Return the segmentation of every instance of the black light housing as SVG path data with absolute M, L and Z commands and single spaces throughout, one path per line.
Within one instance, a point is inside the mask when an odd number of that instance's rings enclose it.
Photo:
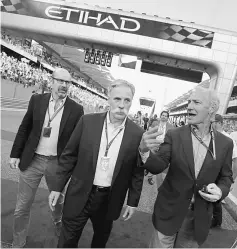
M 100 65 L 101 53 L 99 50 L 96 52 L 95 61 L 96 66 L 97 65 Z
M 106 62 L 106 66 L 109 67 L 111 67 L 113 54 L 110 52 L 109 52 Z
M 112 52 L 108 52 L 101 50 L 103 51 L 92 49 L 91 51 L 88 47 L 86 50 L 85 48 L 85 56 L 84 61 L 85 63 L 89 63 L 104 66 L 111 67 L 112 62 L 113 54 Z
M 89 49 L 86 49 L 86 51 L 84 61 L 85 63 L 89 63 L 90 58 L 90 54 Z
M 95 51 L 93 48 L 92 51 L 90 54 L 90 63 L 93 64 L 95 63 Z
M 101 66 L 105 66 L 106 62 L 106 52 L 103 52 L 101 58 L 101 64 L 100 62 Z

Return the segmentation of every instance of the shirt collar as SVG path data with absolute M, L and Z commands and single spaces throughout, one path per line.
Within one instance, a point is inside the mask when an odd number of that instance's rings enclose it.
M 192 131 L 200 138 L 201 138 L 199 134 L 198 128 L 194 125 L 190 125 L 191 129 L 191 131 Z M 209 132 L 206 136 L 211 134 L 213 132 L 213 128 L 212 125 L 210 125 Z
M 125 126 L 126 121 L 127 119 L 127 115 L 126 117 L 122 123 L 122 124 L 117 127 L 116 128 L 116 129 L 120 128 L 124 128 Z M 107 113 L 107 118 L 106 116 L 107 122 L 107 124 L 112 124 L 109 117 L 109 110 Z
M 54 96 L 51 94 L 49 102 L 53 102 L 56 100 L 52 97 Z M 65 104 L 66 98 L 67 100 L 67 96 L 60 101 L 62 103 L 60 104 Z

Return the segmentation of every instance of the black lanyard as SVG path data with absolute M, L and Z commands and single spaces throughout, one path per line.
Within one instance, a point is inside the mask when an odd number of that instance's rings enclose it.
M 50 127 L 50 124 L 52 121 L 63 107 L 64 105 L 63 103 L 54 113 L 50 119 L 49 106 L 48 109 L 48 117 L 49 115 L 48 126 L 46 127 Z
M 210 152 L 214 160 L 216 160 L 215 146 L 215 142 L 214 137 L 213 130 L 210 131 L 211 137 L 211 141 L 209 141 L 213 143 L 213 153 L 210 149 L 204 142 L 196 133 L 192 127 L 191 126 L 191 131 L 192 133 L 203 146 Z
M 107 141 L 105 142 L 107 142 L 105 154 L 104 156 L 107 157 L 108 153 L 108 151 L 110 147 L 115 139 L 123 129 L 122 127 L 119 131 L 109 143 L 108 142 L 108 133 L 107 120 L 105 120 L 105 127 L 106 139 Z

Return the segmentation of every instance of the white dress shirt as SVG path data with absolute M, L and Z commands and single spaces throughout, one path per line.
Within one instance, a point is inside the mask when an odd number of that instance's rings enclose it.
M 62 108 L 54 118 L 49 126 L 52 127 L 50 137 L 44 137 L 43 134 L 44 128 L 48 126 L 49 117 L 48 112 L 50 115 L 50 117 L 52 117 L 54 113 L 54 109 L 56 102 L 53 98 L 52 94 L 49 101 L 49 103 L 48 108 L 45 115 L 44 123 L 42 129 L 41 135 L 38 146 L 36 150 L 36 153 L 41 155 L 50 156 L 57 156 L 57 145 L 58 141 L 59 131 L 62 115 L 63 114 L 64 106 Z M 64 99 L 62 99 L 57 109 L 61 107 L 61 105 L 64 105 L 66 100 L 66 96 Z
M 228 134 L 228 133 L 223 130 L 222 133 L 224 135 L 232 139 L 233 143 L 233 150 L 232 159 L 237 158 L 237 146 L 235 141 L 232 137 L 232 136 Z
M 158 132 L 164 132 L 162 134 L 156 137 L 156 139 L 160 141 L 164 141 L 165 136 L 166 132 L 166 127 L 167 123 L 165 121 L 164 123 L 162 122 L 161 121 L 158 127 Z
M 107 121 L 108 139 L 108 143 L 118 134 L 117 136 L 109 148 L 107 157 L 109 157 L 109 167 L 106 171 L 101 168 L 101 159 L 105 154 L 107 142 L 105 130 L 105 122 L 103 128 L 98 156 L 96 169 L 95 176 L 93 184 L 96 185 L 100 186 L 107 187 L 111 186 L 112 179 L 117 159 L 121 144 L 124 133 L 125 127 L 126 118 L 121 125 L 115 128 L 113 123 L 112 125 L 109 117 L 109 113 L 108 111 L 105 121 L 106 123 Z M 119 130 L 122 129 L 120 133 L 118 135 Z
M 231 138 L 235 141 L 236 145 L 237 143 L 237 131 L 234 131 L 230 133 Z

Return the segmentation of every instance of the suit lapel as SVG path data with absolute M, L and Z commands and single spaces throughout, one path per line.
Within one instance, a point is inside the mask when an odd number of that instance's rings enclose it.
M 45 94 L 47 95 L 43 95 L 40 102 L 40 124 L 39 122 L 40 128 L 40 132 L 42 129 L 42 127 L 45 119 L 45 115 L 49 104 L 49 101 L 51 94 Z
M 187 160 L 191 173 L 192 177 L 195 179 L 194 159 L 193 152 L 193 147 L 191 134 L 190 127 L 188 126 L 184 126 L 181 133 L 180 134 L 181 140 L 183 145 L 184 151 L 186 155 Z
M 126 149 L 128 148 L 130 139 L 132 139 L 131 133 L 132 131 L 132 125 L 131 121 L 127 118 L 125 125 L 124 135 L 123 136 L 121 144 L 119 151 L 117 160 L 116 162 L 111 184 L 112 186 L 119 172 L 122 165 L 123 160 L 126 154 Z
M 93 127 L 94 130 L 93 135 L 93 168 L 95 169 L 96 167 L 100 145 L 103 129 L 103 127 L 106 116 L 107 113 L 103 113 L 98 116 L 98 121 L 96 127 L 94 124 Z
M 68 96 L 65 102 L 64 107 L 64 108 L 60 124 L 59 133 L 58 139 L 59 139 L 61 135 L 65 125 L 71 112 L 71 101 Z

